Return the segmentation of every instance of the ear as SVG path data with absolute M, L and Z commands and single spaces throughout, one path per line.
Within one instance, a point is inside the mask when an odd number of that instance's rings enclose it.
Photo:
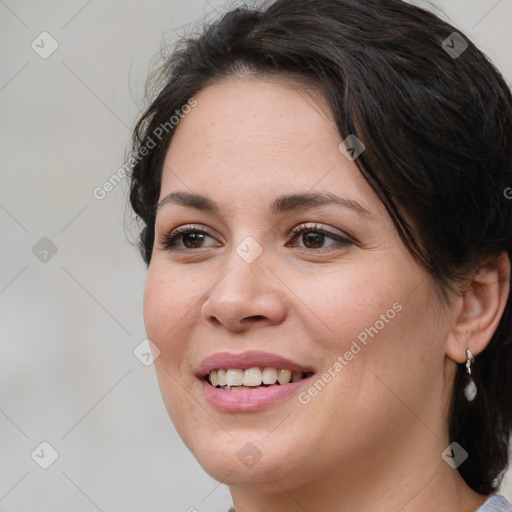
M 454 311 L 455 315 L 454 324 L 447 341 L 446 355 L 458 363 L 464 363 L 466 359 L 466 349 L 470 350 L 474 356 L 480 353 L 486 348 L 499 324 L 509 296 L 511 264 L 507 252 L 502 252 L 485 259 L 460 295 L 456 298 Z

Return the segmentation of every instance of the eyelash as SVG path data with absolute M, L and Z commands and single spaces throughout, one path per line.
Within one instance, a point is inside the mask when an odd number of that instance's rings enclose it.
M 331 231 L 319 228 L 317 224 L 311 225 L 301 224 L 293 229 L 288 235 L 292 240 L 301 234 L 314 232 L 319 233 L 335 240 L 338 243 L 319 249 L 311 249 L 303 247 L 298 247 L 303 250 L 319 253 L 330 251 L 329 247 L 340 244 L 344 246 L 352 245 L 354 243 L 351 240 Z M 205 248 L 201 247 L 195 249 L 179 248 L 176 245 L 177 240 L 184 234 L 201 234 L 212 237 L 211 235 L 198 226 L 190 225 L 185 225 L 177 228 L 160 239 L 160 243 L 166 250 L 174 252 L 189 252 Z

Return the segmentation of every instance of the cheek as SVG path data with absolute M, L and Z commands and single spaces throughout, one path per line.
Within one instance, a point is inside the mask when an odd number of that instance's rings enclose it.
M 144 292 L 144 320 L 147 336 L 160 349 L 160 354 L 154 364 L 162 396 L 169 415 L 174 423 L 180 424 L 180 418 L 187 418 L 190 422 L 195 416 L 195 412 L 189 396 L 189 390 L 191 382 L 182 378 L 182 373 L 188 371 L 188 367 L 182 368 L 189 363 L 188 353 L 190 349 L 189 334 L 190 330 L 198 313 L 197 309 L 202 292 L 195 292 L 195 280 L 181 276 L 176 269 L 161 265 L 156 258 L 148 270 Z
M 358 404 L 369 415 L 394 398 L 386 386 L 402 392 L 404 397 L 409 397 L 412 390 L 424 385 L 429 362 L 433 364 L 441 363 L 443 331 L 439 328 L 429 295 L 425 277 L 421 271 L 397 258 L 396 260 L 380 261 L 379 265 L 351 265 L 332 273 L 303 276 L 293 289 L 297 296 L 304 299 L 305 305 L 315 314 L 310 316 L 312 322 L 302 323 L 310 339 L 315 341 L 308 347 L 315 360 L 321 359 L 325 360 L 325 379 L 328 392 L 321 391 L 325 399 L 333 401 L 333 405 L 340 402 Z M 322 414 L 321 400 L 315 400 L 318 414 Z
M 159 360 L 164 361 L 168 360 L 174 367 L 177 362 L 184 359 L 174 357 L 170 360 L 170 353 L 181 356 L 188 346 L 185 332 L 189 327 L 192 317 L 197 314 L 197 309 L 202 292 L 201 290 L 196 290 L 196 280 L 188 276 L 184 276 L 174 268 L 168 268 L 161 265 L 156 261 L 151 263 L 146 280 L 143 306 L 145 327 L 148 338 L 156 344 L 161 351 Z
M 387 327 L 400 314 L 395 310 L 399 309 L 410 287 L 411 279 L 402 272 L 402 276 L 388 266 L 354 265 L 347 265 L 336 268 L 333 272 L 303 275 L 298 279 L 294 279 L 294 293 L 303 301 L 305 306 L 313 313 L 311 328 L 319 330 L 312 338 L 324 348 L 337 353 L 342 353 L 350 348 L 351 342 L 359 337 L 362 342 L 369 336 L 368 330 L 375 332 L 373 328 L 377 322 L 377 331 L 384 331 Z
M 326 371 L 318 377 L 326 383 L 325 387 L 319 384 L 320 393 L 313 390 L 311 395 L 303 397 L 315 418 L 339 416 L 338 421 L 344 424 L 363 425 L 373 418 L 378 424 L 379 412 L 391 407 L 399 411 L 403 408 L 394 391 L 407 403 L 414 403 L 415 399 L 423 400 L 430 377 L 439 371 L 443 354 L 442 345 L 445 335 L 430 298 L 428 285 L 423 274 L 413 267 L 407 267 L 399 260 L 377 266 L 365 265 L 364 270 L 356 268 L 302 281 L 296 295 L 308 298 L 308 306 L 323 321 L 316 324 L 325 326 L 320 337 L 313 327 L 309 334 L 315 342 L 315 351 L 326 356 Z M 350 405 L 349 410 L 340 408 L 339 404 Z
M 161 333 L 164 328 L 168 329 L 172 327 L 183 314 L 190 303 L 190 297 L 194 295 L 194 280 L 189 279 L 185 282 L 179 270 L 172 266 L 167 267 L 159 262 L 155 256 L 148 270 L 144 291 L 144 315 L 147 331 L 154 331 L 156 334 Z

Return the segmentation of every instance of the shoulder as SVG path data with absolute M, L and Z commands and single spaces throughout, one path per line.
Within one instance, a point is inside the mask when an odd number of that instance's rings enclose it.
M 512 506 L 503 496 L 499 495 L 493 495 L 475 512 L 512 512 Z

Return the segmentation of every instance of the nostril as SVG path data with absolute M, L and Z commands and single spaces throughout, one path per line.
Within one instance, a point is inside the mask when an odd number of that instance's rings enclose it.
M 251 316 L 243 318 L 240 323 L 251 323 L 249 322 L 264 320 L 266 317 L 262 315 L 253 315 L 255 316 Z

